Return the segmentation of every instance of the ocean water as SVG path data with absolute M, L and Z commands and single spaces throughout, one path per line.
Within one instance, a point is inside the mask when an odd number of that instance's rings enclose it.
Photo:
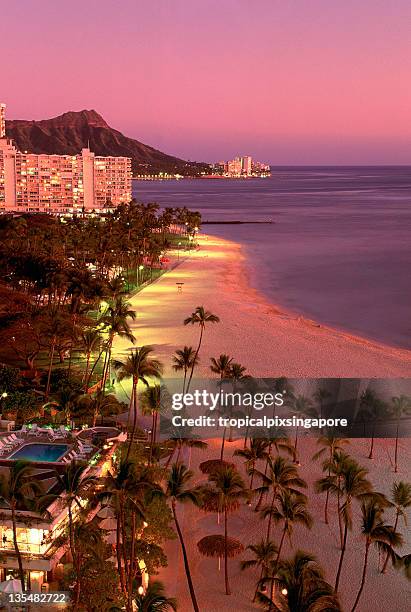
M 157 202 L 162 206 L 185 206 L 201 212 L 204 221 L 271 221 L 271 224 L 241 225 L 204 225 L 203 231 L 239 242 L 244 246 L 250 263 L 249 274 L 250 283 L 265 294 L 270 301 L 291 311 L 331 326 L 394 346 L 411 349 L 411 167 L 274 167 L 271 178 L 241 180 L 213 179 L 143 182 L 134 181 L 134 196 L 141 202 Z

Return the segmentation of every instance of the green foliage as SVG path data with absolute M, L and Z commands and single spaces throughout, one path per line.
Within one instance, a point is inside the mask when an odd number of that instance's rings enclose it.
M 40 405 L 39 398 L 32 390 L 26 390 L 22 391 L 16 391 L 9 393 L 7 397 L 2 400 L 3 415 L 6 415 L 15 419 L 19 422 L 27 422 L 39 415 Z
M 0 365 L 0 393 L 7 392 L 12 392 L 16 390 L 16 388 L 20 386 L 21 382 L 21 377 L 18 368 L 11 367 L 6 365 Z

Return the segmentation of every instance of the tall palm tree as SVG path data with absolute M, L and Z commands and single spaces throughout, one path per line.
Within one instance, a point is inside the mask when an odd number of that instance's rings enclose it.
M 313 398 L 317 403 L 319 407 L 319 415 L 321 419 L 323 416 L 323 409 L 327 399 L 331 398 L 331 394 L 326 388 L 319 386 L 313 395 Z
M 249 488 L 252 489 L 255 472 L 256 463 L 260 460 L 266 460 L 268 456 L 267 450 L 269 443 L 269 441 L 265 439 L 255 438 L 251 438 L 249 447 L 235 450 L 234 455 L 242 457 L 245 461 L 245 466 L 250 478 Z
M 136 608 L 135 607 L 136 612 L 168 612 L 170 609 L 177 612 L 177 603 L 175 599 L 166 596 L 164 587 L 162 583 L 158 581 L 150 582 L 146 590 L 142 594 L 138 594 L 135 600 Z
M 217 374 L 220 378 L 220 384 L 221 386 L 224 380 L 230 378 L 232 358 L 228 355 L 222 353 L 217 359 L 215 358 L 210 359 L 211 362 L 210 369 L 213 373 Z M 221 449 L 220 454 L 220 459 L 223 460 L 226 432 L 227 427 L 224 427 Z
M 249 493 L 243 480 L 234 467 L 227 464 L 209 475 L 209 481 L 211 485 L 204 489 L 203 498 L 203 509 L 219 512 L 224 515 L 224 538 L 225 542 L 224 561 L 225 587 L 227 596 L 231 594 L 228 571 L 228 514 L 235 511 L 239 508 L 241 500 L 248 499 Z
M 395 509 L 394 531 L 396 532 L 400 516 L 403 518 L 405 525 L 407 525 L 407 515 L 406 513 L 407 509 L 411 507 L 411 483 L 401 481 L 393 483 L 392 489 L 391 502 Z M 390 557 L 388 553 L 382 568 L 382 573 L 385 573 Z
M 190 346 L 184 346 L 183 349 L 177 349 L 173 357 L 173 370 L 176 372 L 183 371 L 183 387 L 182 392 L 184 395 L 185 391 L 187 375 L 191 368 L 195 367 L 198 364 L 199 360 L 198 354 L 196 357 L 196 351 Z
M 205 326 L 209 323 L 218 323 L 220 320 L 218 316 L 205 310 L 203 306 L 198 306 L 192 314 L 184 320 L 184 325 L 198 325 L 200 329 L 199 340 L 196 351 L 195 352 L 195 356 L 191 367 L 189 379 L 186 388 L 187 393 L 193 376 L 195 364 L 198 357 L 202 342 Z
M 184 464 L 174 464 L 171 469 L 166 486 L 166 495 L 171 502 L 171 506 L 174 520 L 182 551 L 185 571 L 193 607 L 195 612 L 199 612 L 198 605 L 192 580 L 186 548 L 181 528 L 178 520 L 177 511 L 177 503 L 185 503 L 190 502 L 199 507 L 201 500 L 201 491 L 197 488 L 189 488 L 189 484 L 193 476 L 193 472 L 188 469 Z
M 111 359 L 111 355 L 113 343 L 115 336 L 123 337 L 127 338 L 130 342 L 134 343 L 135 338 L 131 331 L 129 320 L 135 320 L 136 316 L 136 312 L 130 308 L 130 304 L 119 295 L 113 304 L 109 306 L 99 321 L 101 325 L 105 329 L 108 335 L 106 343 L 106 349 L 102 375 L 102 388 L 104 390 L 108 375 Z
M 371 436 L 370 449 L 368 457 L 369 459 L 373 459 L 375 432 L 375 427 L 377 420 L 381 419 L 386 409 L 385 403 L 378 397 L 374 391 L 370 389 L 366 389 L 362 394 L 360 400 L 360 408 L 359 415 L 363 417 L 365 421 L 371 421 Z
M 131 537 L 130 548 L 133 552 L 136 538 L 136 530 L 132 529 L 130 534 L 127 529 L 127 511 L 131 508 L 132 519 L 137 515 L 141 520 L 145 520 L 145 501 L 146 495 L 162 495 L 162 491 L 155 478 L 156 474 L 153 469 L 147 466 L 137 466 L 134 462 L 121 457 L 120 461 L 115 472 L 108 471 L 102 492 L 98 495 L 99 499 L 110 502 L 113 508 L 116 519 L 116 544 L 117 566 L 122 590 L 129 600 L 131 595 L 130 584 L 132 577 L 132 569 L 133 563 L 126 544 Z M 128 581 L 126 575 L 127 566 L 131 569 Z
M 81 512 L 82 508 L 80 498 L 89 492 L 97 483 L 97 478 L 91 475 L 86 474 L 87 464 L 73 462 L 65 466 L 62 472 L 57 474 L 57 479 L 63 490 L 65 503 L 67 507 L 68 514 L 69 542 L 76 577 L 75 596 L 75 602 L 78 603 L 80 595 L 80 568 L 76 563 L 77 556 L 75 547 L 74 534 L 74 526 L 73 507 L 75 504 Z
M 150 442 L 149 464 L 150 464 L 153 456 L 153 450 L 157 435 L 158 417 L 161 410 L 162 389 L 158 383 L 147 387 L 141 397 L 143 413 L 151 414 L 152 420 Z
M 402 394 L 401 396 L 396 396 L 392 398 L 392 404 L 389 412 L 395 417 L 396 421 L 396 427 L 395 450 L 395 457 L 394 462 L 395 466 L 394 470 L 396 474 L 398 470 L 398 448 L 399 428 L 401 417 L 407 415 L 411 414 L 411 398 Z
M 46 385 L 45 392 L 45 398 L 48 398 L 50 390 L 50 384 L 54 358 L 55 353 L 58 342 L 64 337 L 73 337 L 73 332 L 72 325 L 68 322 L 67 317 L 58 311 L 56 311 L 51 313 L 48 317 L 44 319 L 44 327 L 42 334 L 45 340 L 45 344 L 49 351 L 49 362 Z
M 334 477 L 335 481 L 331 485 L 331 487 L 339 487 L 344 498 L 344 502 L 340 510 L 342 514 L 344 525 L 343 545 L 342 546 L 335 584 L 335 591 L 338 591 L 339 584 L 344 557 L 346 552 L 348 531 L 352 529 L 352 502 L 355 498 L 360 501 L 364 500 L 373 490 L 372 485 L 366 477 L 368 470 L 359 465 L 354 459 L 350 458 L 344 462 L 341 478 L 339 486 L 336 481 L 338 477 Z
M 313 520 L 307 509 L 307 501 L 305 497 L 298 493 L 285 489 L 281 493 L 275 506 L 272 512 L 274 523 L 283 522 L 283 530 L 277 554 L 277 563 L 280 558 L 285 536 L 286 534 L 291 542 L 294 524 L 298 523 L 304 526 L 308 529 L 312 528 Z
M 267 475 L 268 470 L 269 466 L 269 460 L 272 456 L 272 451 L 275 450 L 276 454 L 279 455 L 284 451 L 288 456 L 294 456 L 294 447 L 288 436 L 278 437 L 276 435 L 272 435 L 267 438 L 269 443 L 267 451 L 267 456 L 264 471 L 264 475 Z M 259 498 L 254 510 L 257 512 L 260 510 L 266 491 L 260 490 Z
M 320 450 L 312 456 L 312 460 L 318 460 L 326 454 L 328 455 L 328 461 L 322 466 L 328 473 L 329 478 L 331 474 L 331 463 L 335 452 L 343 450 L 343 446 L 349 443 L 349 439 L 324 436 L 322 436 L 317 439 L 317 444 L 321 446 Z M 328 525 L 328 507 L 330 490 L 327 487 L 326 494 L 326 499 L 324 509 L 324 519 L 326 524 Z
M 87 384 L 89 376 L 90 365 L 90 361 L 92 353 L 100 349 L 102 339 L 99 330 L 95 329 L 87 329 L 81 334 L 80 339 L 80 347 L 82 352 L 86 357 L 86 367 L 84 371 L 82 380 Z
M 312 404 L 311 399 L 303 395 L 299 395 L 292 399 L 293 408 L 294 412 L 298 415 L 308 415 L 313 416 L 312 412 L 314 409 Z M 298 440 L 299 426 L 296 427 L 294 446 L 294 462 L 297 463 L 298 449 Z
M 270 541 L 272 518 L 272 512 L 278 495 L 287 489 L 303 497 L 303 495 L 298 488 L 304 488 L 308 485 L 303 479 L 299 477 L 297 467 L 287 459 L 281 456 L 277 456 L 274 458 L 268 457 L 268 470 L 266 474 L 258 470 L 255 470 L 256 474 L 262 479 L 262 485 L 255 490 L 266 493 L 271 491 L 271 502 L 261 510 L 262 515 L 264 518 L 268 517 L 266 541 Z
M 126 461 L 129 457 L 137 425 L 138 397 L 137 387 L 140 381 L 148 388 L 150 379 L 160 379 L 163 369 L 162 363 L 158 360 L 150 355 L 153 351 L 153 347 L 149 346 L 143 346 L 137 347 L 132 350 L 124 361 L 118 360 L 114 361 L 114 367 L 119 381 L 128 378 L 132 378 L 132 392 L 130 398 L 128 423 L 130 422 L 132 414 L 133 420 L 132 430 L 127 450 Z
M 394 547 L 402 545 L 403 539 L 401 535 L 391 526 L 384 523 L 382 515 L 383 510 L 378 502 L 372 499 L 368 499 L 361 502 L 362 525 L 361 530 L 365 540 L 365 548 L 363 569 L 360 587 L 353 606 L 351 612 L 355 612 L 365 585 L 369 554 L 371 545 L 375 546 L 394 560 L 396 557 Z
M 281 561 L 277 565 L 275 569 L 274 580 L 278 586 L 281 593 L 278 604 L 262 592 L 258 594 L 258 601 L 268 609 L 277 612 L 341 612 L 341 608 L 332 587 L 325 580 L 323 571 L 313 555 L 297 549 L 293 558 Z
M 342 491 L 340 486 L 343 472 L 345 468 L 346 462 L 351 460 L 351 458 L 348 454 L 341 450 L 335 450 L 331 460 L 325 460 L 322 466 L 323 470 L 327 472 L 328 475 L 316 481 L 314 486 L 317 493 L 327 492 L 335 495 L 336 497 L 340 544 L 341 549 L 343 546 L 343 522 L 341 508 Z
M 11 466 L 7 468 L 7 474 L 0 474 L 0 497 L 10 506 L 11 513 L 14 549 L 16 554 L 22 591 L 25 591 L 24 571 L 22 559 L 17 537 L 17 517 L 16 513 L 19 508 L 27 508 L 27 506 L 40 492 L 38 482 L 34 477 L 32 468 L 30 463 L 22 460 L 11 462 Z
M 260 584 L 268 577 L 270 568 L 278 553 L 278 547 L 271 541 L 268 542 L 263 539 L 256 544 L 250 545 L 246 547 L 254 555 L 254 559 L 245 560 L 241 562 L 241 570 L 244 570 L 252 568 L 261 568 L 260 578 L 257 584 L 253 600 L 253 602 L 256 600 Z

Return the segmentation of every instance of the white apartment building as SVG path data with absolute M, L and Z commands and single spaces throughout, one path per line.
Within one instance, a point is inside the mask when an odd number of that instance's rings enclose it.
M 19 151 L 10 139 L 5 138 L 5 104 L 0 104 L 0 212 L 45 212 L 62 214 L 86 211 L 100 212 L 130 201 L 132 197 L 131 182 L 131 159 L 127 157 L 97 156 L 87 148 L 83 148 L 79 155 L 57 155 L 37 154 Z

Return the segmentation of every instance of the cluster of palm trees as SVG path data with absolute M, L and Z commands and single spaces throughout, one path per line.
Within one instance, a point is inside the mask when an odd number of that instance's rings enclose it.
M 0 278 L 1 294 L 0 315 L 0 335 L 3 346 L 25 364 L 26 369 L 34 371 L 41 356 L 47 355 L 50 362 L 45 392 L 49 392 L 50 373 L 56 356 L 63 362 L 74 354 L 83 353 L 89 361 L 91 352 L 98 348 L 98 337 L 92 334 L 96 313 L 107 300 L 113 303 L 133 287 L 150 278 L 154 267 L 160 267 L 161 256 L 178 241 L 189 242 L 188 238 L 201 223 L 200 215 L 185 208 L 165 209 L 161 213 L 157 204 L 141 204 L 134 202 L 120 206 L 106 216 L 65 218 L 45 215 L 2 216 L 0 227 Z M 107 320 L 111 313 L 107 310 Z M 87 378 L 88 372 L 82 374 Z

